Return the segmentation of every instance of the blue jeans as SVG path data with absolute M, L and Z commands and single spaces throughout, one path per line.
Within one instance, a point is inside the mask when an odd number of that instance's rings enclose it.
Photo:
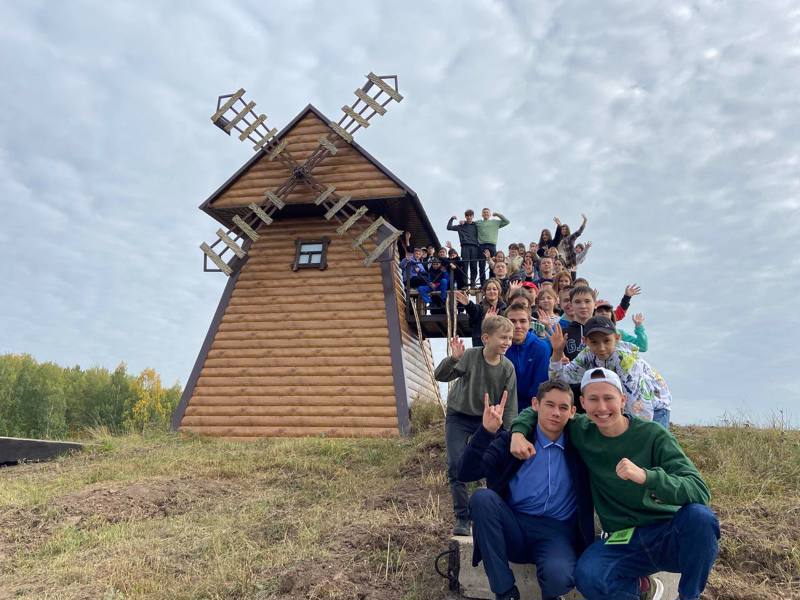
M 697 600 L 705 587 L 709 573 L 718 553 L 719 525 L 716 515 L 710 508 L 701 504 L 689 504 L 681 508 L 670 520 L 636 528 L 630 543 L 623 545 L 606 545 L 604 540 L 598 540 L 585 551 L 578 561 L 575 574 L 577 587 L 587 600 L 639 600 L 639 577 L 662 571 L 681 573 L 679 592 L 681 600 Z
M 671 410 L 664 408 L 654 409 L 653 421 L 661 425 L 666 429 L 669 430 L 670 416 Z
M 535 563 L 543 600 L 556 598 L 574 588 L 574 572 L 577 556 L 573 543 L 576 536 L 577 527 L 574 520 L 562 521 L 546 517 L 538 517 L 512 511 L 506 502 L 494 491 L 487 489 L 479 489 L 470 498 L 470 510 L 473 523 L 474 544 L 480 551 L 491 590 L 496 594 L 503 594 L 512 588 L 516 581 L 508 562 Z
M 417 288 L 420 296 L 426 305 L 430 304 L 431 300 L 431 296 L 430 295 L 433 289 L 430 285 L 422 285 Z M 439 281 L 440 285 L 437 289 L 440 293 L 441 302 L 443 307 L 444 305 L 448 288 L 448 280 L 444 278 Z

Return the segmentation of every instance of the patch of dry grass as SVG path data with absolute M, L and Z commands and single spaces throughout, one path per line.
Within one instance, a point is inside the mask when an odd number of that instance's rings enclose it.
M 245 444 L 163 434 L 115 437 L 96 431 L 92 450 L 53 462 L 0 469 L 0 598 L 56 599 L 218 599 L 415 600 L 445 598 L 445 582 L 432 572 L 433 557 L 447 546 L 451 508 L 445 473 L 441 408 L 421 405 L 412 415 L 415 436 L 405 440 L 266 440 Z M 765 430 L 733 424 L 722 428 L 676 428 L 676 434 L 709 483 L 723 530 L 721 553 L 705 596 L 711 600 L 764 600 L 800 598 L 800 433 L 779 427 Z

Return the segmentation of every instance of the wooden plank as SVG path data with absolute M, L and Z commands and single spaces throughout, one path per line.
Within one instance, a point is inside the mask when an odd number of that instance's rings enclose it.
M 239 136 L 240 141 L 244 141 L 247 137 L 257 129 L 257 127 L 264 123 L 267 118 L 265 114 L 261 114 L 244 130 L 242 132 Z
M 318 139 L 319 145 L 329 152 L 330 155 L 336 155 L 338 152 L 338 148 L 325 136 L 320 136 Z
M 366 319 L 341 319 L 325 321 L 311 320 L 295 320 L 279 322 L 271 321 L 257 321 L 245 323 L 221 323 L 219 329 L 220 333 L 232 332 L 253 333 L 280 331 L 294 331 L 299 336 L 312 331 L 319 332 L 326 332 L 330 335 L 335 335 L 336 331 L 361 327 L 365 329 L 389 333 L 386 327 L 386 318 L 385 313 L 383 316 Z
M 354 93 L 357 97 L 366 104 L 378 114 L 383 116 L 386 112 L 386 109 L 360 88 L 357 88 Z
M 350 107 L 345 105 L 342 109 L 344 113 L 362 127 L 365 128 L 369 127 L 369 122 Z
M 336 190 L 336 187 L 330 184 L 317 198 L 314 203 L 319 206 Z
M 375 234 L 381 226 L 387 223 L 382 217 L 378 217 L 375 221 L 360 234 L 352 244 L 352 249 L 362 245 L 366 242 L 368 238 Z
M 340 341 L 338 345 L 314 345 L 304 344 L 302 348 L 296 345 L 286 347 L 282 346 L 250 347 L 217 347 L 213 345 L 208 355 L 209 359 L 218 358 L 283 358 L 288 357 L 294 360 L 306 358 L 335 357 L 363 357 L 371 356 L 383 358 L 389 356 L 388 346 L 383 348 L 375 347 L 371 345 L 363 346 L 343 346 Z M 329 340 L 317 340 L 324 343 Z
M 356 319 L 375 320 L 386 322 L 386 316 L 382 306 L 371 310 L 359 309 L 348 311 L 317 311 L 307 310 L 303 312 L 288 311 L 284 312 L 264 312 L 260 311 L 256 313 L 226 315 L 221 322 L 227 324 L 239 324 L 246 325 L 263 322 L 283 322 L 294 319 L 302 320 L 301 322 L 328 320 L 338 321 Z M 315 309 L 313 305 L 306 305 L 303 309 Z
M 219 368 L 234 368 L 238 369 L 267 367 L 294 368 L 300 365 L 309 365 L 315 368 L 324 367 L 352 367 L 357 364 L 361 367 L 391 367 L 391 360 L 389 356 L 376 356 L 372 355 L 358 356 L 320 356 L 308 357 L 290 356 L 280 357 L 267 355 L 259 357 L 235 357 L 221 358 L 207 357 L 203 367 L 210 369 Z
M 187 408 L 185 415 L 196 417 L 254 416 L 275 417 L 284 417 L 302 416 L 315 417 L 346 417 L 350 416 L 363 417 L 383 417 L 396 418 L 396 406 L 358 406 L 338 405 L 323 406 L 295 405 L 262 406 L 242 405 L 210 406 L 197 406 L 193 404 Z M 290 419 L 288 423 L 294 423 Z
M 215 122 L 241 98 L 245 92 L 244 88 L 240 88 L 211 116 L 211 121 Z
M 217 230 L 216 234 L 231 251 L 233 251 L 236 256 L 243 259 L 246 254 L 242 248 L 232 239 L 230 238 L 224 230 L 220 228 Z
M 276 208 L 280 210 L 280 209 L 284 208 L 285 204 L 283 200 L 272 191 L 267 191 L 264 195 L 264 199 L 272 203 Z
M 402 235 L 403 231 L 395 231 L 386 238 L 365 258 L 363 263 L 365 266 L 369 266 L 383 254 L 385 250 L 395 243 L 398 238 Z
M 259 206 L 255 203 L 250 203 L 249 207 L 257 216 L 264 224 L 268 226 L 273 223 L 273 219 Z
M 384 309 L 383 298 L 377 298 L 379 293 L 375 292 L 364 298 L 356 298 L 350 295 L 345 295 L 339 298 L 324 296 L 328 302 L 322 302 L 311 304 L 290 302 L 288 296 L 264 296 L 264 301 L 253 299 L 237 298 L 235 303 L 232 298 L 226 311 L 226 315 L 262 314 L 265 308 L 275 312 L 292 312 L 297 313 L 318 312 L 325 313 L 338 310 L 345 311 L 372 311 Z
M 202 250 L 222 272 L 229 276 L 232 274 L 232 268 L 217 254 L 213 251 L 207 243 L 203 242 L 200 246 Z
M 322 396 L 327 395 L 378 396 L 390 395 L 394 398 L 394 385 L 358 385 L 354 386 L 340 385 L 313 385 L 303 384 L 305 385 L 234 386 L 197 387 L 193 396 L 249 396 L 253 395 L 278 396 L 296 396 L 311 393 Z
M 385 340 L 388 334 L 387 327 L 366 329 L 360 327 L 349 329 L 297 329 L 293 330 L 283 329 L 264 331 L 252 331 L 248 332 L 236 331 L 219 331 L 214 341 L 239 341 L 241 347 L 254 347 L 250 342 L 272 339 L 295 340 L 295 344 L 301 340 L 305 343 L 312 339 L 338 338 L 340 346 L 349 337 L 372 338 L 374 346 L 380 346 L 384 345 L 373 340 Z
M 280 396 L 261 395 L 235 396 L 193 396 L 190 406 L 203 407 L 247 406 L 255 407 L 259 406 L 268 407 L 296 407 L 305 406 L 319 408 L 334 406 L 367 407 L 391 407 L 396 409 L 394 396 L 359 396 L 349 395 L 345 396 L 317 395 L 306 395 Z
M 376 386 L 383 385 L 392 385 L 392 375 L 326 375 L 292 374 L 283 376 L 276 375 L 260 377 L 256 376 L 247 377 L 241 376 L 201 376 L 198 380 L 198 388 L 227 387 L 233 386 L 250 387 L 277 385 L 301 386 L 306 385 L 312 386 L 317 385 L 349 386 L 370 385 Z
M 342 235 L 350 229 L 356 222 L 359 219 L 365 214 L 366 214 L 368 210 L 366 206 L 361 206 L 340 226 L 337 229 L 337 234 Z
M 233 427 L 262 427 L 289 426 L 300 427 L 304 426 L 321 427 L 333 427 L 337 426 L 350 427 L 397 427 L 397 417 L 355 416 L 351 415 L 338 417 L 330 416 L 294 416 L 290 417 L 280 416 L 191 416 L 185 415 L 182 421 L 182 426 L 210 426 Z
M 324 218 L 327 220 L 329 220 L 335 216 L 351 199 L 351 195 L 344 195 L 325 213 Z
M 267 129 L 266 133 L 259 141 L 254 144 L 253 149 L 254 151 L 260 149 L 272 140 L 276 136 L 277 132 L 277 128 L 265 128 Z
M 287 143 L 285 139 L 277 143 L 273 148 L 269 150 L 267 157 L 268 161 L 273 161 L 279 154 L 285 150 Z
M 344 140 L 349 143 L 352 143 L 353 139 L 352 135 L 345 130 L 337 124 L 333 122 L 329 122 L 329 127 Z
M 403 96 L 392 87 L 375 74 L 371 72 L 366 76 L 372 83 L 379 87 L 382 91 L 388 95 L 394 100 L 398 102 L 402 101 Z
M 257 241 L 260 237 L 258 233 L 253 229 L 238 215 L 234 215 L 233 220 L 234 224 L 248 237 L 253 241 Z
M 346 376 L 371 376 L 380 377 L 391 376 L 391 369 L 384 365 L 372 366 L 360 365 L 351 358 L 351 362 L 346 366 L 323 366 L 307 361 L 297 361 L 291 366 L 272 366 L 269 361 L 263 361 L 258 365 L 250 367 L 238 365 L 230 367 L 213 366 L 206 364 L 200 373 L 202 377 L 217 377 L 229 380 L 233 383 L 235 378 L 241 378 L 256 377 L 260 379 L 268 377 L 272 378 L 277 377 L 283 378 L 329 376 L 333 377 Z
M 384 438 L 399 437 L 398 428 L 341 427 L 292 427 L 288 426 L 278 427 L 242 427 L 182 426 L 180 430 L 202 435 L 229 438 L 250 438 L 257 439 L 267 437 L 306 437 L 319 436 L 339 438 Z
M 225 125 L 224 131 L 230 133 L 235 126 L 240 121 L 255 107 L 256 103 L 253 101 L 247 103 L 243 109 L 236 114 L 234 118 L 230 120 L 226 126 Z
M 21 461 L 31 461 L 48 460 L 67 453 L 81 450 L 84 444 L 73 442 L 6 437 L 0 437 L 0 464 L 9 463 L 15 463 Z

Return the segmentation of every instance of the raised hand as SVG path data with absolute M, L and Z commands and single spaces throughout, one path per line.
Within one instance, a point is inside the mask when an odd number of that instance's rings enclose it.
M 509 286 L 509 291 L 511 292 L 521 288 L 523 282 L 518 280 L 513 280 L 515 281 L 510 281 Z
M 447 240 L 445 245 L 448 249 L 452 249 L 453 247 L 451 241 Z
M 450 345 L 451 353 L 451 358 L 457 361 L 461 359 L 465 352 L 465 346 L 463 341 L 459 337 L 455 337 L 451 339 Z
M 637 313 L 633 315 L 632 319 L 636 327 L 642 325 L 645 319 L 644 315 L 641 313 Z
M 558 217 L 554 217 L 554 219 L 553 219 L 557 226 L 560 226 L 561 224 L 560 219 Z
M 489 393 L 485 393 L 484 398 L 484 409 L 482 421 L 482 426 L 491 433 L 496 433 L 502 427 L 504 410 L 506 405 L 508 393 L 504 391 L 501 397 L 500 403 L 496 405 L 490 405 Z
M 487 248 L 485 249 L 484 250 L 484 254 L 485 258 L 490 259 L 491 257 L 491 251 Z
M 631 481 L 640 485 L 644 485 L 646 481 L 646 474 L 645 470 L 639 467 L 627 458 L 622 458 L 616 466 L 616 474 L 621 479 Z
M 522 433 L 518 432 L 512 434 L 510 449 L 511 454 L 515 457 L 521 460 L 527 460 L 536 454 L 535 448 L 525 437 Z
M 495 306 L 491 306 L 486 309 L 485 316 L 496 316 L 497 314 L 497 307 Z
M 548 334 L 552 348 L 552 356 L 554 360 L 561 360 L 566 344 L 566 338 L 559 323 L 556 324 Z
M 632 297 L 641 294 L 641 289 L 639 285 L 635 284 L 629 284 L 625 289 L 625 295 Z
M 470 301 L 468 296 L 465 292 L 458 290 L 455 293 L 455 295 L 456 299 L 459 304 L 465 305 L 469 304 Z
M 458 220 L 458 217 L 455 215 L 454 214 L 451 218 L 451 220 Z
M 588 250 L 592 245 L 592 243 L 593 242 L 589 241 L 585 244 L 584 249 L 584 250 Z
M 584 225 L 587 221 L 588 220 L 585 214 L 582 213 L 581 216 L 584 223 Z

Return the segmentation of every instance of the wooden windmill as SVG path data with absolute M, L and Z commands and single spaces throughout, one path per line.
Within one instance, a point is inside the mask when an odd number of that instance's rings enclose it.
M 408 324 L 405 294 L 400 280 L 397 240 L 407 230 L 417 244 L 439 243 L 415 193 L 353 141 L 353 134 L 384 113 L 388 104 L 402 100 L 395 77 L 370 74 L 338 122 L 331 122 L 310 104 L 280 133 L 266 125 L 266 115 L 254 113 L 255 102 L 244 100 L 244 89 L 219 98 L 212 122 L 225 132 L 239 131 L 239 140 L 252 142 L 256 155 L 199 207 L 223 224 L 213 244 L 202 243 L 205 270 L 224 272 L 230 278 L 173 419 L 173 428 L 232 438 L 311 435 L 348 436 L 391 436 L 407 432 L 409 403 L 415 398 L 438 398 L 438 387 L 433 378 L 430 347 Z

